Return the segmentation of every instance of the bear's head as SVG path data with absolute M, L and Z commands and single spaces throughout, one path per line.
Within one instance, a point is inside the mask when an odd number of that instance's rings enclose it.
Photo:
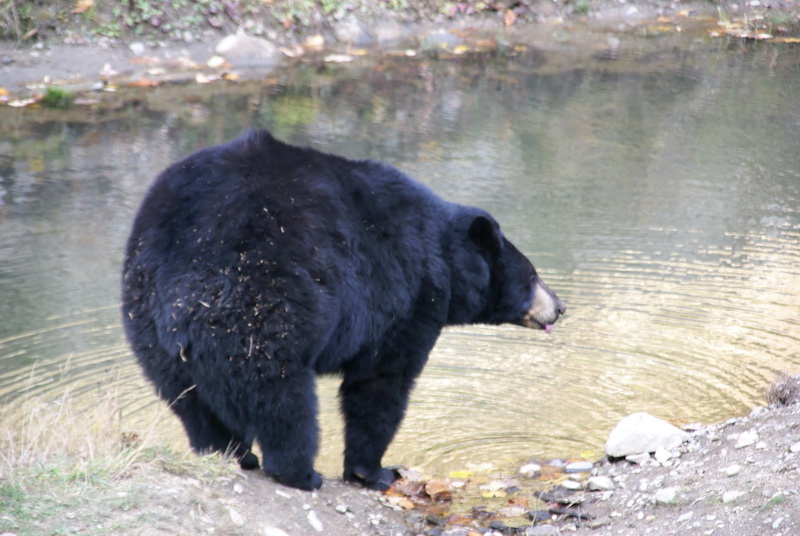
M 493 324 L 509 323 L 550 332 L 557 319 L 566 312 L 566 306 L 540 278 L 531 262 L 508 240 L 504 237 L 496 221 L 487 214 L 480 214 L 471 218 L 467 233 L 472 250 L 472 259 L 478 261 L 472 263 L 470 279 L 479 284 L 470 290 L 473 296 L 480 295 L 479 305 L 474 322 Z M 484 292 L 474 292 L 479 288 Z

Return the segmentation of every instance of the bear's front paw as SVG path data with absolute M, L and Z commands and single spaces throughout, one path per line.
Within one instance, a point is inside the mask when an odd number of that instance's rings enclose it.
M 346 469 L 343 476 L 344 481 L 349 482 L 357 482 L 367 488 L 379 491 L 384 491 L 388 489 L 399 476 L 395 470 L 384 468 L 380 468 L 376 471 L 368 471 L 362 466 L 356 466 L 351 469 Z
M 323 480 L 321 475 L 312 469 L 310 472 L 305 472 L 301 474 L 275 473 L 265 469 L 264 472 L 270 477 L 284 485 L 302 490 L 311 491 L 318 489 L 322 486 Z
M 259 468 L 259 460 L 257 456 L 251 452 L 248 452 L 238 460 L 240 465 L 241 469 L 246 470 L 253 470 Z

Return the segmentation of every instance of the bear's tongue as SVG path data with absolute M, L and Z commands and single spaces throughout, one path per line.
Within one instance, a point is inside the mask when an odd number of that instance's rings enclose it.
M 546 323 L 545 328 L 546 333 L 551 333 L 553 328 L 553 325 L 551 324 L 547 324 Z

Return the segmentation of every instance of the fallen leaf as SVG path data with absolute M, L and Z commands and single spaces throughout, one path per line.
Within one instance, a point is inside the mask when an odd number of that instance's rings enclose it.
M 463 54 L 469 51 L 468 47 L 464 45 L 458 45 L 453 49 L 453 53 L 457 55 Z
M 486 498 L 499 498 L 506 497 L 507 493 L 503 490 L 486 490 L 481 492 L 481 497 Z
M 442 479 L 432 478 L 425 484 L 425 492 L 434 500 L 449 500 L 451 497 L 451 488 L 449 479 Z
M 78 14 L 83 13 L 90 9 L 94 6 L 94 0 L 77 0 L 75 7 L 72 9 L 72 13 Z
M 474 471 L 464 470 L 458 470 L 450 472 L 449 477 L 457 479 L 467 479 L 474 475 Z
M 508 9 L 505 13 L 503 19 L 504 25 L 506 26 L 510 26 L 514 24 L 517 18 L 517 16 L 513 10 L 512 9 Z

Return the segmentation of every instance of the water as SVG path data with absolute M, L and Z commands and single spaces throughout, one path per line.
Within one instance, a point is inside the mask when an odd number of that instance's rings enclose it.
M 512 327 L 466 327 L 445 332 L 416 387 L 405 423 L 384 460 L 440 473 L 486 463 L 510 472 L 522 461 L 557 456 L 600 456 L 607 433 L 621 416 L 643 410 L 676 423 L 721 421 L 764 403 L 763 392 L 778 371 L 800 373 L 800 84 L 800 51 L 796 48 L 676 36 L 626 40 L 613 54 L 568 43 L 537 51 L 446 59 L 387 57 L 360 58 L 350 65 L 310 65 L 284 69 L 252 82 L 121 90 L 111 105 L 62 111 L 0 108 L 0 402 L 4 417 L 26 411 L 22 401 L 68 393 L 87 406 L 112 383 L 123 405 L 123 427 L 139 432 L 148 427 L 160 407 L 131 357 L 118 320 L 119 267 L 130 221 L 150 181 L 164 166 L 199 147 L 228 140 L 249 126 L 265 126 L 283 139 L 350 156 L 388 160 L 451 200 L 488 208 L 570 308 L 551 335 Z M 340 473 L 342 442 L 335 395 L 338 381 L 330 378 L 320 381 L 323 438 L 317 467 L 330 476 Z M 169 415 L 158 424 L 165 441 L 185 445 L 180 429 Z

